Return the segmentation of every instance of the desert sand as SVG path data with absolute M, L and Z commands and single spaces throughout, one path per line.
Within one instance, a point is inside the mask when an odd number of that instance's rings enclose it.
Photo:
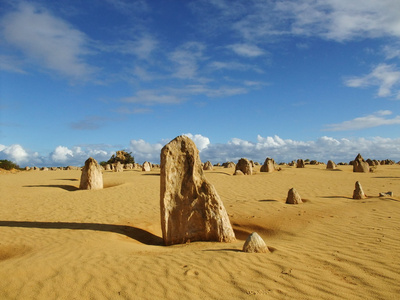
M 14 173 L 0 173 L 0 299 L 399 299 L 400 288 L 400 165 L 379 166 L 373 173 L 352 173 L 352 166 L 338 166 L 338 170 L 326 170 L 326 165 L 306 165 L 306 168 L 284 167 L 279 172 L 262 173 L 257 166 L 253 176 L 232 176 L 234 168 L 215 167 L 204 174 L 215 187 L 225 206 L 236 234 L 237 241 L 233 243 L 198 242 L 166 247 L 162 245 L 160 218 L 160 185 L 159 168 L 146 173 L 139 170 L 127 170 L 121 173 L 104 172 L 104 190 L 78 190 L 81 171 L 25 171 Z M 242 248 L 245 240 L 251 232 L 257 232 L 267 244 L 270 253 L 243 253 Z M 297 205 L 285 204 L 288 191 L 294 186 L 305 203 Z M 368 199 L 352 200 L 355 181 L 359 180 Z M 393 191 L 393 197 L 378 197 L 379 192 Z

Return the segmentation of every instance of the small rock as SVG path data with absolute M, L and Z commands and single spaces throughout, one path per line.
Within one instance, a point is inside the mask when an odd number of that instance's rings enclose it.
M 295 188 L 291 188 L 288 192 L 288 195 L 286 201 L 287 204 L 299 204 L 303 203 L 303 202 L 300 196 L 296 190 Z
M 355 184 L 355 189 L 353 193 L 353 199 L 365 199 L 366 197 L 366 196 L 363 191 L 363 190 L 359 181 L 358 180 Z
M 245 242 L 243 246 L 243 252 L 254 253 L 267 253 L 270 251 L 269 250 L 266 244 L 262 238 L 255 232 L 252 232 L 248 237 Z
M 247 159 L 245 158 L 241 158 L 238 162 L 236 166 L 236 171 L 239 170 L 245 175 L 252 175 L 252 166 L 251 162 Z
M 379 193 L 379 196 L 382 197 L 392 197 L 393 196 L 393 192 L 389 191 L 390 192 L 383 193 Z

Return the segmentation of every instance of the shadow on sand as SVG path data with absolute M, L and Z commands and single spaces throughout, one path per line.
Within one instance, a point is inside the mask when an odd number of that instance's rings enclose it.
M 45 222 L 23 221 L 0 221 L 0 227 L 15 227 L 28 228 L 51 229 L 60 229 L 83 230 L 88 230 L 110 232 L 121 234 L 136 240 L 141 243 L 148 245 L 163 245 L 163 239 L 149 232 L 142 229 L 130 226 L 109 224 L 91 223 L 83 223 L 61 222 Z
M 75 186 L 69 185 L 27 185 L 22 187 L 45 187 L 56 188 L 60 188 L 69 191 L 75 191 L 79 190 L 79 188 Z

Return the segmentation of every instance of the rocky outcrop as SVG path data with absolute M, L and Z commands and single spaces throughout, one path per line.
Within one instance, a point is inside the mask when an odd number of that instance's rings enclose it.
M 326 169 L 336 169 L 336 165 L 332 160 L 328 160 Z
M 253 171 L 252 172 L 252 167 L 251 163 L 248 159 L 244 158 L 241 158 L 236 165 L 235 170 L 236 171 L 240 171 L 245 175 L 252 175 Z
M 134 167 L 135 166 L 131 163 L 126 164 L 124 165 L 124 169 L 128 170 L 132 170 Z
M 213 185 L 208 182 L 205 177 L 202 168 L 198 149 L 192 140 L 186 136 L 179 136 L 164 146 L 161 152 L 160 191 L 161 223 L 163 237 L 165 245 L 169 245 L 197 241 L 209 241 L 230 242 L 235 241 L 235 236 L 226 211 L 222 202 Z
M 212 170 L 213 168 L 213 167 L 210 161 L 208 161 L 204 164 L 203 169 L 204 170 Z
M 267 157 L 263 165 L 261 166 L 260 171 L 261 172 L 274 172 L 275 170 L 275 161 L 271 158 Z
M 355 184 L 355 190 L 353 192 L 353 199 L 365 199 L 366 197 L 366 196 L 363 191 L 363 190 L 359 181 L 358 180 Z
M 148 172 L 151 171 L 151 163 L 146 161 L 145 161 L 142 166 L 142 171 Z
M 297 168 L 304 168 L 305 166 L 304 160 L 302 159 L 298 159 L 296 165 Z
M 362 154 L 358 154 L 354 161 L 352 162 L 353 168 L 353 172 L 364 172 L 368 173 L 370 171 L 369 164 L 365 161 L 361 155 Z
M 270 251 L 269 250 L 266 244 L 262 238 L 255 232 L 252 232 L 248 237 L 245 242 L 243 246 L 243 252 L 254 253 L 267 253 Z
M 288 195 L 286 201 L 287 204 L 299 204 L 303 203 L 303 202 L 300 196 L 296 190 L 295 188 L 291 188 L 288 192 Z
M 97 162 L 95 159 L 90 157 L 90 158 L 86 160 L 85 165 L 82 170 L 79 189 L 90 190 L 94 190 L 103 189 L 103 178 L 102 174 L 101 167 Z
M 115 172 L 123 172 L 124 168 L 124 165 L 119 161 L 118 160 L 115 166 Z
M 236 166 L 235 163 L 231 162 L 226 162 L 221 165 L 225 168 L 234 168 Z

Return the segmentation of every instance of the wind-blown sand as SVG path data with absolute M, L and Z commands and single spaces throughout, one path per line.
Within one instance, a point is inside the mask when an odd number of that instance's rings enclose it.
M 199 242 L 182 245 L 162 246 L 159 209 L 159 171 L 145 172 L 131 170 L 120 173 L 104 172 L 105 190 L 78 190 L 81 171 L 26 171 L 13 174 L 0 173 L 0 299 L 273 299 L 399 299 L 400 288 L 400 165 L 379 166 L 374 173 L 352 173 L 352 166 L 338 166 L 339 170 L 326 170 L 324 165 L 313 166 L 308 165 L 303 170 L 285 166 L 280 172 L 256 174 L 252 176 L 232 176 L 234 169 L 215 168 L 205 172 L 207 178 L 216 188 L 227 210 L 238 240 L 234 243 Z M 263 254 L 241 252 L 244 241 L 255 230 L 266 242 L 271 252 Z M 284 204 L 290 187 L 295 187 L 306 203 L 298 205 Z M 361 200 L 351 200 L 356 180 L 360 182 L 368 198 Z M 378 198 L 379 192 L 393 191 L 394 197 Z

